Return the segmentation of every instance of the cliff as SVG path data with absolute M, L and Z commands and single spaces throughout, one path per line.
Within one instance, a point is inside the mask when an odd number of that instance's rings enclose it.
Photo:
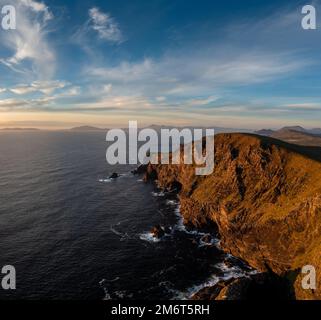
M 317 277 L 317 290 L 303 290 L 301 286 L 301 268 L 305 265 L 315 265 L 317 276 L 321 274 L 321 148 L 296 146 L 272 138 L 248 134 L 239 134 L 220 134 L 215 136 L 215 168 L 212 174 L 204 177 L 195 175 L 194 165 L 147 165 L 145 176 L 146 180 L 157 180 L 161 187 L 169 189 L 177 189 L 180 198 L 181 210 L 185 223 L 198 227 L 210 223 L 216 223 L 221 239 L 221 245 L 224 250 L 246 261 L 252 266 L 263 272 L 270 272 L 289 281 L 297 299 L 321 299 L 321 275 Z

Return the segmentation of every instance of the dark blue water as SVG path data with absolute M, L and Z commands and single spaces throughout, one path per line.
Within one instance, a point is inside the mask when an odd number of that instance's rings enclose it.
M 120 299 L 165 299 L 185 297 L 205 284 L 217 281 L 217 277 L 226 277 L 243 272 L 237 267 L 228 269 L 222 262 L 227 257 L 217 253 L 214 247 L 203 245 L 199 238 L 203 235 L 195 232 L 186 232 L 179 217 L 175 195 L 162 195 L 153 185 L 142 183 L 141 177 L 132 175 L 130 166 L 109 166 L 105 159 L 106 148 L 105 133 L 45 132 L 2 132 L 0 136 L 0 267 L 9 264 L 15 266 L 17 274 L 17 290 L 8 292 L 0 289 L 0 299 L 101 299 L 105 298 Z M 156 224 L 172 227 L 172 234 L 157 242 L 150 238 L 148 231 Z M 115 171 L 123 175 L 114 181 L 106 179 Z

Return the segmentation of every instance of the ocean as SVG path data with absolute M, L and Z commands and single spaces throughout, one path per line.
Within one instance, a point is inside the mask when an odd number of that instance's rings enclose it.
M 87 299 L 91 300 L 112 299 L 187 299 L 195 292 L 222 279 L 244 275 L 249 269 L 241 262 L 227 254 L 216 252 L 219 241 L 214 234 L 210 244 L 203 242 L 202 237 L 212 230 L 187 230 L 182 223 L 176 195 L 164 193 L 151 183 L 144 183 L 141 176 L 130 174 L 134 166 L 125 165 L 109 166 L 105 158 L 107 146 L 104 132 L 47 132 L 43 131 L 9 132 L 0 132 L 0 266 L 13 265 L 16 269 L 17 279 L 16 290 L 8 291 L 0 290 L 0 299 Z M 154 225 L 168 227 L 171 232 L 160 240 L 154 239 L 149 232 Z M 107 178 L 115 171 L 121 176 L 115 180 Z

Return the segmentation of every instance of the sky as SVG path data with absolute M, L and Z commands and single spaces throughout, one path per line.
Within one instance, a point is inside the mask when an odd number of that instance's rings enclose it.
M 42 2 L 34 0 L 0 0 L 0 9 L 5 5 L 11 4 L 17 9 L 16 30 L 0 30 L 0 127 L 33 127 L 47 129 L 59 129 L 82 125 L 89 125 L 101 127 L 126 127 L 129 120 L 137 120 L 139 126 L 158 124 L 182 126 L 187 125 L 256 129 L 261 128 L 277 128 L 287 125 L 301 125 L 309 128 L 321 126 L 321 1 L 271 0 L 224 0 L 110 0 L 94 1 L 46 0 Z M 317 11 L 317 30 L 302 30 L 302 6 L 313 3 Z

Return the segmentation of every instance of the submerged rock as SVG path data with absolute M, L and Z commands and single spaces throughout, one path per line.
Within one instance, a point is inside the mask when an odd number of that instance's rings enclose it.
M 142 174 L 146 172 L 147 165 L 142 164 L 142 165 L 139 166 L 135 169 L 130 172 L 135 175 L 140 174 Z
M 114 172 L 109 178 L 110 179 L 115 179 L 119 177 L 120 175 L 118 173 Z
M 213 239 L 211 238 L 213 237 L 209 234 L 204 235 L 201 239 L 201 241 L 207 244 L 211 244 Z
M 163 229 L 166 234 L 171 234 L 172 230 L 170 227 L 164 227 Z
M 165 235 L 165 231 L 163 229 L 160 225 L 156 225 L 156 226 L 152 228 L 151 232 L 152 236 L 158 239 L 164 236 Z

